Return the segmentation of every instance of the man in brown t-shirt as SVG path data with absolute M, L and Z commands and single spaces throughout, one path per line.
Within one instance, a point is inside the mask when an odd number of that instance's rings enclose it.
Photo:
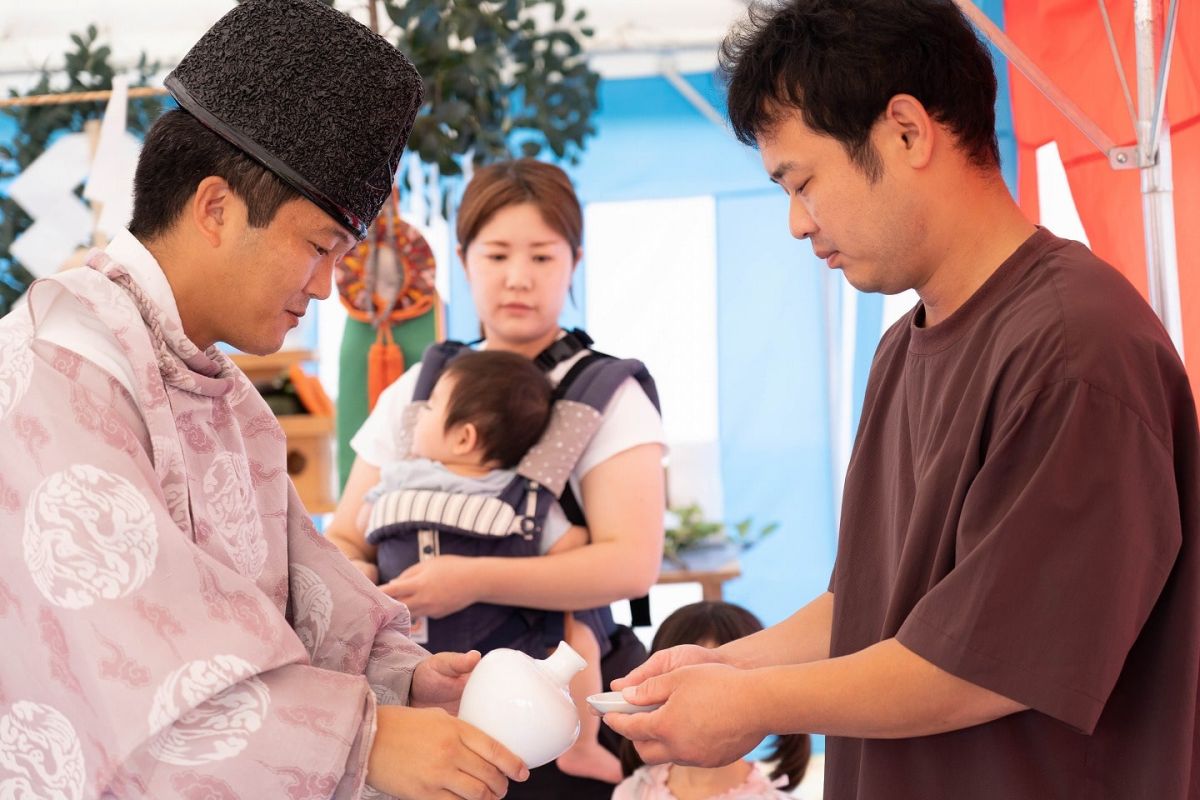
M 1080 244 L 1058 239 L 1024 219 L 1001 181 L 994 131 L 995 80 L 988 54 L 951 0 L 793 0 L 756 13 L 722 47 L 732 123 L 740 139 L 759 148 L 767 174 L 789 194 L 791 230 L 860 290 L 892 293 L 914 287 L 922 302 L 885 334 L 876 354 L 845 487 L 838 553 L 829 591 L 772 629 L 712 651 L 691 647 L 663 651 L 615 685 L 635 704 L 666 703 L 653 713 L 606 716 L 608 724 L 634 741 L 645 761 L 716 765 L 745 754 L 767 733 L 827 733 L 826 797 L 838 800 L 1200 799 L 1197 685 L 1200 680 L 1200 434 L 1187 376 L 1162 326 L 1132 286 Z

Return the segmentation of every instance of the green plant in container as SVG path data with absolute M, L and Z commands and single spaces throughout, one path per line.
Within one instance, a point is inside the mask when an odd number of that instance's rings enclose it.
M 693 503 L 688 505 L 669 509 L 668 523 L 665 529 L 663 553 L 664 561 L 672 568 L 694 570 L 714 569 L 727 563 L 760 542 L 779 528 L 777 521 L 757 528 L 750 517 L 728 526 L 723 522 L 707 520 L 699 504 Z

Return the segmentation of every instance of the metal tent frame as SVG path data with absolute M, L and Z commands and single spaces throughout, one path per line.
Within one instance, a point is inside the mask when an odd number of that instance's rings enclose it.
M 1165 116 L 1165 101 L 1178 16 L 1178 0 L 1170 0 L 1165 29 L 1154 0 L 1133 0 L 1135 33 L 1137 111 L 1135 112 L 1113 33 L 1105 0 L 1097 0 L 1136 136 L 1136 146 L 1121 147 L 1066 95 L 1023 51 L 970 0 L 954 0 L 968 18 L 1050 102 L 1106 156 L 1112 169 L 1136 169 L 1140 171 L 1146 262 L 1150 303 L 1166 328 L 1182 358 L 1184 351 L 1176 240 L 1169 122 Z M 1161 51 L 1156 65 L 1155 53 Z

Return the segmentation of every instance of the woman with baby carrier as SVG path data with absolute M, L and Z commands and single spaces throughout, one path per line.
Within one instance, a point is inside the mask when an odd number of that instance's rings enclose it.
M 651 380 L 645 370 L 622 379 L 596 403 L 594 393 L 579 388 L 599 372 L 612 373 L 610 358 L 595 354 L 585 333 L 562 331 L 557 322 L 582 252 L 582 211 L 567 176 L 558 168 L 529 158 L 481 167 L 466 189 L 457 218 L 458 255 L 464 266 L 485 337 L 478 348 L 513 352 L 534 361 L 559 390 L 555 396 L 597 404 L 598 423 L 571 468 L 559 501 L 570 523 L 587 527 L 586 546 L 531 558 L 465 557 L 442 553 L 421 560 L 381 586 L 382 591 L 407 604 L 414 619 L 428 618 L 431 629 L 459 618 L 473 606 L 511 609 L 485 640 L 486 647 L 512 646 L 496 636 L 523 643 L 552 640 L 561 630 L 564 610 L 590 625 L 597 634 L 606 684 L 645 658 L 645 650 L 627 628 L 613 624 L 607 605 L 618 600 L 643 597 L 657 577 L 661 556 L 665 494 L 663 475 L 664 435 Z M 440 363 L 432 370 L 416 364 L 382 394 L 373 412 L 351 442 L 357 456 L 327 535 L 373 580 L 379 580 L 374 549 L 357 523 L 367 492 L 380 483 L 382 467 L 409 456 L 406 437 L 397 435 L 406 408 L 428 399 L 442 362 L 453 358 L 454 346 L 430 349 Z M 613 787 L 600 781 L 566 775 L 553 764 L 533 771 L 528 783 L 511 785 L 508 797 L 609 798 Z M 605 728 L 601 739 L 613 750 L 617 739 Z

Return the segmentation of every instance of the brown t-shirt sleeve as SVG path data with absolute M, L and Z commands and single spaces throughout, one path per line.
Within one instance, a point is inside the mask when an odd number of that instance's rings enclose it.
M 1169 447 L 1121 400 L 1084 382 L 1065 379 L 1024 397 L 997 427 L 965 499 L 957 529 L 955 567 L 918 602 L 896 635 L 902 644 L 947 672 L 1031 707 L 1091 734 L 1132 646 L 1161 591 L 1182 539 L 1174 483 L 1162 477 L 1173 473 Z

